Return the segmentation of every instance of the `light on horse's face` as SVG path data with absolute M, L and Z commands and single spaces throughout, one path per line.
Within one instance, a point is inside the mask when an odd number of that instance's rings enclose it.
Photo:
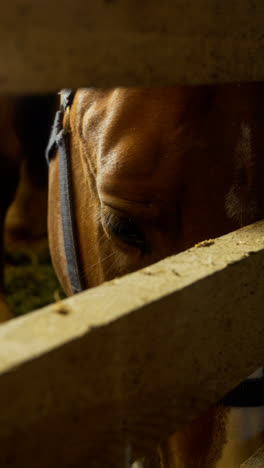
M 80 90 L 76 94 L 71 111 L 71 141 L 72 177 L 74 189 L 76 220 L 82 269 L 87 287 L 96 285 L 103 281 L 136 269 L 183 250 L 204 239 L 219 236 L 246 223 L 254 208 L 254 219 L 264 214 L 258 200 L 264 200 L 257 174 L 264 171 L 258 156 L 262 140 L 259 121 L 264 121 L 264 111 L 260 104 L 260 94 L 264 98 L 263 85 L 227 85 L 216 87 L 189 87 L 99 90 Z M 242 161 L 246 177 L 243 186 L 236 183 Z M 54 248 L 55 264 L 62 265 L 61 258 Z M 58 233 L 61 229 L 51 227 L 57 240 L 54 244 L 59 244 Z M 52 185 L 50 192 L 54 200 L 56 188 Z M 63 275 L 63 268 L 59 265 L 60 274 Z

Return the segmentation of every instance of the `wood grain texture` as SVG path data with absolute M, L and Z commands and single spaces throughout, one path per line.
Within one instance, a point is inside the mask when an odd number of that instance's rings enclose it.
M 264 267 L 264 222 L 260 222 L 212 241 L 203 243 L 187 251 L 139 271 L 12 321 L 0 327 L 0 466 L 17 468 L 50 467 L 124 467 L 125 456 L 129 451 L 135 459 L 152 450 L 153 445 L 178 429 L 208 407 L 263 363 L 264 347 L 263 335 L 264 329 L 263 313 L 264 291 L 263 285 Z
M 59 0 L 55 2 L 51 0 L 11 0 L 1 5 L 0 28 L 0 91 L 6 93 L 45 92 L 58 90 L 64 87 L 99 86 L 169 85 L 178 83 L 191 84 L 262 80 L 264 76 L 263 52 L 264 46 L 263 26 L 264 16 L 264 5 L 262 0 L 231 0 L 227 3 L 216 0 L 168 0 L 164 2 L 149 0 L 142 2 L 131 0 L 99 0 L 95 2 L 84 0 Z
M 263 468 L 264 464 L 264 446 L 262 446 L 256 453 L 245 462 L 241 465 L 241 468 Z

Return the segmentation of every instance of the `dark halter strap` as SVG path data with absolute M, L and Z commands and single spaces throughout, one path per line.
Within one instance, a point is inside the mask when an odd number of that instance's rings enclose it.
M 80 262 L 78 255 L 75 220 L 73 204 L 73 199 L 71 173 L 71 164 L 69 142 L 69 133 L 70 131 L 67 112 L 68 114 L 74 97 L 74 94 L 71 89 L 65 89 L 60 92 L 61 96 L 61 103 L 60 108 L 56 113 L 54 122 L 46 151 L 46 157 L 48 164 L 57 151 L 59 152 L 59 175 L 60 191 L 61 213 L 64 245 L 68 274 L 71 287 L 73 293 L 77 293 L 83 290 L 84 287 L 81 275 Z M 63 117 L 66 112 L 66 117 L 65 128 L 63 128 Z
M 56 113 L 54 122 L 46 151 L 46 157 L 48 164 L 57 151 L 59 152 L 59 175 L 60 190 L 61 210 L 65 255 L 70 283 L 73 293 L 79 292 L 85 289 L 82 279 L 78 255 L 75 220 L 73 205 L 73 200 L 71 176 L 71 166 L 69 142 L 69 124 L 67 116 L 74 97 L 74 94 L 71 89 L 65 89 L 60 92 L 61 96 L 61 103 L 60 108 Z M 242 382 L 233 390 L 226 395 L 219 403 L 233 407 L 255 407 L 264 405 L 264 375 L 259 378 L 249 378 Z M 63 128 L 63 117 L 66 112 L 66 117 L 65 128 Z

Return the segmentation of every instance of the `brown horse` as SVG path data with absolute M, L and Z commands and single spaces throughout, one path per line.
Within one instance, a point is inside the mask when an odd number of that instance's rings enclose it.
M 264 213 L 263 156 L 264 84 L 253 84 L 189 87 L 125 89 L 121 88 L 108 90 L 80 89 L 76 94 L 68 116 L 71 130 L 70 139 L 74 208 L 82 279 L 86 288 L 96 286 L 104 281 L 140 268 L 183 250 L 204 239 L 219 236 L 263 217 Z M 159 465 L 166 468 L 215 467 L 227 467 L 225 441 L 233 427 L 231 413 L 222 408 L 215 408 L 180 433 L 173 436 L 158 451 Z M 67 294 L 72 293 L 67 269 L 63 242 L 59 185 L 59 164 L 57 156 L 51 163 L 49 178 L 49 240 L 55 270 Z M 232 467 L 237 467 L 248 453 L 241 450 L 229 452 L 229 459 L 233 458 Z

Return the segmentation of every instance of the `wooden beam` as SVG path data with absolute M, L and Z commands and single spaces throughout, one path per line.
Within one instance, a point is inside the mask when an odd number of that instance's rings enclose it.
M 256 453 L 245 462 L 241 465 L 241 468 L 263 468 L 264 464 L 264 446 L 262 446 Z
M 263 24 L 264 20 L 264 4 L 262 0 L 230 0 L 224 3 L 217 0 L 168 0 L 164 3 L 157 0 L 149 0 L 142 2 L 131 0 L 99 0 L 95 1 L 79 0 L 26 0 L 9 0 L 1 5 L 0 26 L 0 92 L 9 93 L 41 92 L 56 91 L 63 87 L 98 86 L 106 86 L 167 85 L 179 83 L 195 84 L 234 81 L 264 80 L 263 50 L 264 46 Z
M 12 321 L 0 327 L 0 466 L 16 468 L 47 467 L 124 467 L 124 458 L 129 451 L 137 457 L 151 450 L 154 443 L 172 433 L 220 398 L 264 362 L 264 327 L 263 314 L 264 292 L 264 222 L 260 222 L 212 241 L 205 242 L 187 251 L 139 271 Z

